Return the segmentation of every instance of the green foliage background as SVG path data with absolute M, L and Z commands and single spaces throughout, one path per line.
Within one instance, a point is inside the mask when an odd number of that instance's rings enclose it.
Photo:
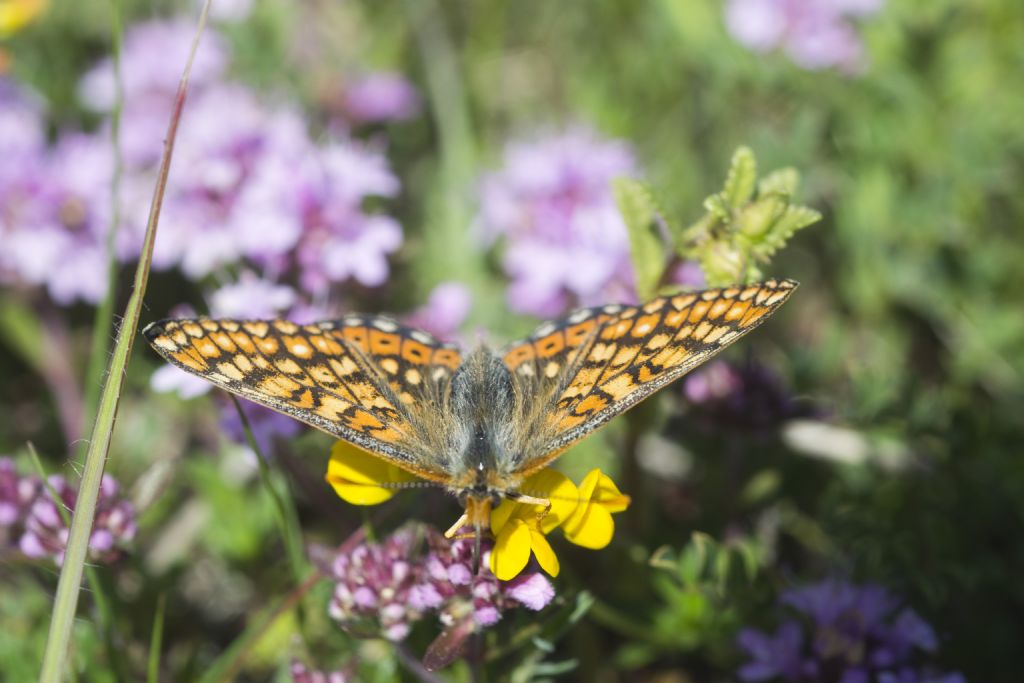
M 803 282 L 797 296 L 744 350 L 772 365 L 800 397 L 867 443 L 865 458 L 850 465 L 800 456 L 775 434 L 766 440 L 688 431 L 668 401 L 610 432 L 573 459 L 607 458 L 649 419 L 684 442 L 696 461 L 685 495 L 699 513 L 665 514 L 655 486 L 638 480 L 627 540 L 598 556 L 566 551 L 568 570 L 558 581 L 568 628 L 550 654 L 526 641 L 510 658 L 528 678 L 567 669 L 582 681 L 678 673 L 676 680 L 728 680 L 737 660 L 732 638 L 739 623 L 765 624 L 774 589 L 798 577 L 814 579 L 834 571 L 889 584 L 922 612 L 940 633 L 943 665 L 977 681 L 1013 681 L 1024 631 L 1024 460 L 1024 267 L 1024 5 L 1017 0 L 893 0 L 861 26 L 870 61 L 862 75 L 801 71 L 782 56 L 753 55 L 723 32 L 721 3 L 705 0 L 597 1 L 593 2 L 398 0 L 311 4 L 266 0 L 246 23 L 228 28 L 240 79 L 315 106 L 319 89 L 345 64 L 362 63 L 403 71 L 427 96 L 426 116 L 390 131 L 389 155 L 405 185 L 395 211 L 408 232 L 396 279 L 366 306 L 412 307 L 441 279 L 470 282 L 477 298 L 471 322 L 511 338 L 531 324 L 503 312 L 504 282 L 469 237 L 477 174 L 497 163 L 504 141 L 517 134 L 582 121 L 636 146 L 649 184 L 665 212 L 687 226 L 702 218 L 704 198 L 720 189 L 733 150 L 747 144 L 764 170 L 791 166 L 801 172 L 800 202 L 822 212 L 822 222 L 798 234 L 764 271 Z M 255 481 L 231 481 L 231 462 L 202 407 L 151 394 L 145 386 L 154 358 L 140 348 L 133 361 L 109 469 L 125 481 L 147 481 L 139 554 L 129 571 L 108 587 L 118 607 L 115 626 L 128 670 L 144 659 L 158 595 L 168 594 L 163 666 L 171 680 L 195 680 L 270 602 L 296 585 L 281 551 L 271 499 Z M 40 21 L 8 42 L 16 74 L 53 102 L 55 124 L 83 119 L 73 93 L 81 69 L 110 50 L 107 2 L 54 3 Z M 30 438 L 56 470 L 68 452 L 59 432 L 42 429 L 53 410 L 24 352 L 41 331 L 6 315 L 0 402 L 33 405 L 44 417 L 25 423 L 16 411 L 0 410 L 0 450 L 15 452 Z M 30 574 L 0 566 L 0 669 L 11 681 L 34 678 L 55 576 L 42 567 Z M 356 512 L 302 488 L 317 480 L 327 453 L 324 438 L 311 434 L 294 445 L 306 477 L 273 473 L 279 488 L 287 483 L 313 539 L 336 544 L 363 521 Z M 409 675 L 386 647 L 345 637 L 322 614 L 328 589 L 322 586 L 304 602 L 304 632 L 317 634 L 307 649 L 328 659 L 348 650 L 359 652 L 367 681 Z M 80 680 L 113 681 L 102 636 L 89 627 L 87 598 L 76 638 Z M 271 630 L 246 663 L 247 680 L 264 680 L 295 644 L 292 625 Z M 214 518 L 187 559 L 167 549 L 189 505 Z M 416 502 L 395 502 L 389 523 L 427 507 L 442 519 L 454 509 L 421 493 Z M 166 1 L 127 3 L 125 23 L 179 9 Z M 73 310 L 84 344 L 72 367 L 85 368 L 90 311 Z M 163 311 L 176 294 L 152 282 L 150 309 Z M 531 627 L 529 616 L 503 626 L 504 638 Z M 597 598 L 578 622 L 571 609 L 589 595 Z M 425 627 L 409 650 L 431 639 Z M 774 542 L 757 534 L 774 523 Z M 641 571 L 652 581 L 621 582 Z

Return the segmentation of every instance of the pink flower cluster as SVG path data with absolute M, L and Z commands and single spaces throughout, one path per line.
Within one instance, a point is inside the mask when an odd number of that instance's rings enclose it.
M 23 554 L 32 558 L 50 558 L 58 565 L 62 564 L 69 534 L 69 530 L 52 496 L 50 488 L 54 490 L 69 516 L 74 510 L 78 493 L 61 475 L 50 475 L 47 487 L 36 476 L 19 476 L 10 458 L 0 458 L 0 543 L 13 545 L 16 538 L 18 547 Z M 89 559 L 95 562 L 112 562 L 118 558 L 127 544 L 133 539 L 137 529 L 133 505 L 119 495 L 119 485 L 110 475 L 104 475 L 101 483 L 92 532 L 89 541 Z
M 506 147 L 502 167 L 482 180 L 479 229 L 485 239 L 506 238 L 502 267 L 512 280 L 507 296 L 511 309 L 546 317 L 554 316 L 572 307 L 635 299 L 634 284 L 627 230 L 614 201 L 611 184 L 615 177 L 633 175 L 637 171 L 633 152 L 625 142 L 600 139 L 590 130 L 578 129 L 527 142 L 513 142 Z
M 470 608 L 476 625 L 486 627 L 495 624 L 507 609 L 524 606 L 532 610 L 540 610 L 554 598 L 554 588 L 544 576 L 536 572 L 526 572 L 510 582 L 501 582 L 486 569 L 489 547 L 485 543 L 480 574 L 473 576 L 471 540 L 450 541 L 432 529 L 424 527 L 422 535 L 413 527 L 404 527 L 379 544 L 365 543 L 348 553 L 338 555 L 333 564 L 333 576 L 336 586 L 330 609 L 331 616 L 343 624 L 374 623 L 382 636 L 395 642 L 404 639 L 414 623 L 429 613 L 437 613 L 444 624 L 451 625 L 458 615 Z M 425 534 L 426 554 L 418 554 Z
M 813 70 L 837 67 L 847 71 L 854 71 L 861 67 L 864 55 L 863 44 L 852 20 L 876 13 L 880 8 L 884 0 L 729 0 L 726 6 L 726 27 L 735 39 L 754 51 L 765 52 L 780 48 L 801 68 Z
M 209 30 L 197 52 L 189 100 L 181 123 L 154 256 L 156 269 L 177 269 L 191 280 L 230 285 L 238 272 L 250 272 L 256 284 L 287 289 L 287 308 L 325 299 L 332 284 L 353 281 L 370 288 L 383 284 L 390 274 L 388 259 L 403 243 L 403 229 L 393 217 L 366 208 L 368 199 L 394 197 L 401 187 L 381 150 L 340 133 L 325 142 L 313 141 L 297 108 L 257 93 L 225 76 L 231 60 L 226 40 Z M 61 132 L 52 146 L 45 142 L 44 107 L 11 83 L 0 79 L 0 236 L 6 247 L 0 254 L 0 282 L 45 287 L 55 303 L 96 302 L 105 294 L 107 241 L 114 209 L 111 189 L 116 167 L 108 118 L 95 133 Z M 126 33 L 122 60 L 124 96 L 120 143 L 123 162 L 116 254 L 121 261 L 132 261 L 139 253 L 171 105 L 194 31 L 190 21 L 170 20 L 139 24 Z M 79 94 L 84 105 L 107 117 L 116 97 L 112 63 L 108 58 L 95 66 L 80 81 Z M 388 92 L 403 89 L 398 77 L 390 75 L 366 94 L 352 93 L 352 107 L 362 99 L 376 100 L 363 108 L 363 119 L 384 111 Z M 405 83 L 404 100 L 415 99 L 413 87 Z M 260 305 L 261 297 L 248 297 L 249 305 Z

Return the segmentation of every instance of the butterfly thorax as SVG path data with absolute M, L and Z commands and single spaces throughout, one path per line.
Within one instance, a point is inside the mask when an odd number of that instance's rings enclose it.
M 508 493 L 519 478 L 512 475 L 512 468 L 518 459 L 516 429 L 517 398 L 511 373 L 501 358 L 488 348 L 481 345 L 467 356 L 452 378 L 448 406 L 450 413 L 450 455 L 452 482 L 450 487 L 460 498 L 467 497 L 495 502 Z

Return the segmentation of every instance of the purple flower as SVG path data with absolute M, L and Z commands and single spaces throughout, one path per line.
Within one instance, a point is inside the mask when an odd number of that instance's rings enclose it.
M 292 288 L 261 277 L 253 272 L 248 270 L 241 273 L 237 281 L 223 286 L 213 292 L 209 297 L 211 316 L 216 317 L 251 319 L 264 319 L 276 317 L 295 304 L 297 297 L 296 292 Z
M 735 39 L 754 51 L 765 52 L 782 47 L 798 66 L 811 70 L 839 67 L 849 71 L 857 69 L 863 60 L 863 48 L 860 38 L 850 20 L 877 12 L 883 0 L 729 0 L 726 9 L 726 26 Z
M 297 661 L 291 663 L 290 671 L 292 678 L 292 683 L 347 683 L 352 679 L 346 673 L 339 671 L 335 671 L 327 672 L 307 669 L 305 665 Z
M 182 122 L 176 150 L 176 169 L 169 181 L 154 257 L 155 268 L 179 266 L 188 277 L 197 279 L 245 257 L 262 265 L 284 257 L 296 244 L 303 230 L 298 172 L 311 150 L 300 115 L 290 109 L 266 107 L 250 90 L 238 85 L 216 85 L 208 88 L 191 100 Z M 123 231 L 118 250 L 124 259 L 136 256 L 143 237 L 148 201 L 146 192 L 129 192 L 133 231 Z M 144 186 L 151 187 L 153 168 L 138 168 L 134 178 Z
M 485 542 L 481 573 L 474 576 L 472 566 L 473 541 L 465 539 L 450 541 L 434 530 L 425 527 L 426 543 L 425 554 L 416 552 L 422 535 L 414 532 L 415 527 L 404 527 L 379 544 L 367 543 L 334 559 L 333 571 L 336 587 L 330 610 L 331 616 L 344 624 L 373 623 L 377 631 L 390 640 L 401 640 L 409 633 L 412 624 L 430 613 L 437 613 L 443 623 L 450 626 L 466 614 L 471 614 L 476 627 L 488 627 L 497 622 L 506 610 L 521 606 L 537 611 L 546 606 L 554 598 L 554 588 L 544 576 L 536 572 L 524 573 L 511 582 L 501 582 L 485 568 L 490 545 Z
M 303 424 L 290 416 L 281 413 L 244 399 L 239 399 L 239 404 L 242 408 L 261 454 L 266 457 L 272 456 L 274 444 L 277 439 L 287 439 L 295 436 L 303 430 Z M 231 440 L 241 444 L 248 444 L 242 419 L 232 401 L 225 399 L 222 403 L 220 426 L 222 430 Z
M 15 536 L 23 526 L 40 485 L 36 477 L 29 476 L 23 477 L 18 475 L 13 460 L 7 457 L 0 457 L 0 548 L 6 540 Z
M 111 562 L 118 558 L 124 546 L 132 540 L 136 532 L 135 512 L 132 504 L 119 496 L 119 485 L 110 475 L 104 475 L 101 483 L 89 545 L 89 556 L 92 561 Z M 20 548 L 25 555 L 35 558 L 49 557 L 59 566 L 63 561 L 69 531 L 48 489 L 40 485 L 25 524 L 25 532 L 20 540 Z M 60 475 L 51 475 L 48 481 L 69 514 L 73 512 L 77 499 L 78 492 Z
M 160 156 L 174 96 L 195 35 L 195 25 L 191 19 L 180 18 L 168 20 L 156 20 L 134 25 L 126 32 L 121 57 L 122 80 L 124 91 L 124 100 L 120 132 L 121 148 L 127 164 L 136 166 L 156 163 Z M 210 84 L 218 80 L 226 68 L 229 56 L 226 41 L 215 31 L 208 28 L 204 33 L 198 49 L 190 78 L 191 97 L 185 116 L 193 106 L 195 98 Z M 78 87 L 79 98 L 87 108 L 105 113 L 112 109 L 115 99 L 114 61 L 108 57 L 98 63 L 83 76 Z M 181 133 L 185 132 L 189 126 L 182 124 Z M 152 192 L 152 183 L 148 183 L 148 190 Z
M 571 306 L 635 299 L 633 275 L 626 228 L 614 202 L 610 184 L 615 177 L 633 174 L 636 169 L 632 151 L 624 142 L 600 140 L 590 131 L 578 129 L 532 142 L 518 142 L 506 146 L 503 167 L 482 180 L 482 201 L 479 223 L 484 238 L 506 237 L 507 243 L 502 265 L 512 280 L 508 294 L 512 309 L 543 316 L 554 316 Z
M 338 283 L 351 278 L 363 285 L 371 287 L 383 284 L 389 275 L 388 255 L 399 249 L 403 239 L 401 226 L 393 219 L 383 215 L 366 213 L 362 206 L 368 197 L 392 197 L 399 191 L 399 182 L 390 169 L 384 156 L 367 147 L 350 142 L 338 141 L 322 149 L 309 161 L 304 173 L 303 203 L 304 231 L 296 253 L 302 288 L 314 295 L 324 295 L 331 283 Z
M 418 579 L 409 560 L 416 543 L 415 534 L 408 528 L 392 534 L 380 544 L 364 543 L 348 553 L 339 554 L 332 564 L 332 574 L 336 584 L 329 610 L 330 615 L 344 625 L 360 621 L 376 621 L 378 629 L 385 638 L 395 641 L 403 640 L 411 628 L 411 623 L 420 617 L 420 611 L 410 603 L 410 592 Z
M 924 666 L 926 656 L 937 650 L 938 642 L 933 629 L 911 609 L 901 607 L 900 601 L 886 589 L 872 584 L 858 585 L 834 579 L 785 591 L 779 601 L 804 617 L 800 620 L 787 619 L 774 636 L 752 629 L 744 629 L 739 633 L 738 644 L 749 660 L 738 671 L 740 678 L 746 681 L 784 680 L 829 683 L 867 683 L 874 681 L 894 683 L 943 680 L 962 682 L 960 674 L 938 674 Z
M 779 678 L 788 681 L 799 681 L 806 671 L 802 655 L 803 639 L 799 623 L 792 621 L 787 621 L 781 625 L 775 635 L 768 635 L 753 629 L 742 629 L 738 636 L 738 644 L 750 660 L 738 670 L 738 676 L 744 681 L 763 681 Z
M 785 420 L 809 414 L 809 410 L 798 404 L 787 391 L 780 378 L 764 366 L 752 363 L 739 367 L 723 361 L 713 361 L 688 376 L 683 382 L 683 394 L 693 408 L 698 427 L 715 430 L 736 429 L 757 436 L 770 432 Z
M 26 160 L 20 179 L 0 197 L 0 216 L 4 217 L 4 247 L 0 261 L 0 267 L 7 275 L 28 284 L 45 287 L 55 302 L 68 305 L 77 300 L 95 303 L 103 297 L 108 286 L 106 239 L 110 225 L 110 193 L 113 157 L 110 142 L 102 137 L 79 134 L 66 134 L 60 138 L 55 148 L 34 159 Z
M 343 106 L 347 117 L 355 123 L 359 124 L 406 120 L 414 117 L 419 113 L 421 106 L 420 95 L 413 85 L 399 74 L 382 72 L 377 72 L 364 77 L 348 85 L 345 89 L 343 97 Z
M 185 18 L 158 20 L 135 24 L 125 33 L 121 56 L 121 71 L 125 102 L 133 102 L 155 96 L 164 97 L 174 96 L 195 37 L 196 28 L 193 21 Z M 191 70 L 190 85 L 193 89 L 199 89 L 220 77 L 226 68 L 228 57 L 227 44 L 217 32 L 207 29 L 203 35 Z M 79 83 L 79 95 L 84 104 L 96 111 L 105 112 L 110 110 L 115 100 L 115 84 L 112 58 L 106 58 L 89 70 Z
M 472 305 L 472 295 L 468 287 L 459 282 L 446 282 L 436 286 L 430 293 L 426 304 L 411 314 L 406 321 L 411 325 L 424 330 L 445 341 L 453 341 L 460 327 L 468 315 Z

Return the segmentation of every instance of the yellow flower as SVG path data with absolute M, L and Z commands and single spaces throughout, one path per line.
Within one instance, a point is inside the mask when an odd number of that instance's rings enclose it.
M 599 549 L 608 545 L 614 533 L 614 523 L 610 514 L 625 510 L 631 499 L 621 493 L 611 479 L 596 469 L 587 474 L 578 489 L 568 478 L 554 470 L 546 469 L 528 478 L 522 486 L 522 492 L 533 500 L 525 502 L 506 499 L 491 514 L 491 527 L 495 537 L 495 544 L 490 557 L 490 569 L 500 580 L 511 580 L 526 567 L 531 554 L 535 556 L 542 569 L 552 576 L 558 576 L 559 562 L 545 536 L 558 527 L 562 526 L 568 540 L 584 547 Z M 550 501 L 547 506 L 533 501 L 540 499 Z
M 389 499 L 401 488 L 403 483 L 416 480 L 415 476 L 391 464 L 384 460 L 343 441 L 337 441 L 332 448 L 326 479 L 343 500 L 356 505 L 376 505 Z
M 560 568 L 559 562 L 545 535 L 567 519 L 576 507 L 577 493 L 576 486 L 566 477 L 555 470 L 545 469 L 528 478 L 521 488 L 522 493 L 532 499 L 549 501 L 548 505 L 532 502 L 520 502 L 506 499 L 491 512 L 491 529 L 495 537 L 495 544 L 491 552 L 489 564 L 492 572 L 501 580 L 510 580 L 519 574 L 526 566 L 531 554 L 535 556 L 542 569 L 553 577 L 558 575 Z
M 18 31 L 31 22 L 41 13 L 46 4 L 46 0 L 0 0 L 0 37 L 6 37 Z
M 601 549 L 609 544 L 614 533 L 614 523 L 611 514 L 625 510 L 630 502 L 629 497 L 621 493 L 612 480 L 598 469 L 594 469 L 586 475 L 579 487 L 579 502 L 569 517 L 562 525 L 566 538 L 574 544 L 593 549 Z

